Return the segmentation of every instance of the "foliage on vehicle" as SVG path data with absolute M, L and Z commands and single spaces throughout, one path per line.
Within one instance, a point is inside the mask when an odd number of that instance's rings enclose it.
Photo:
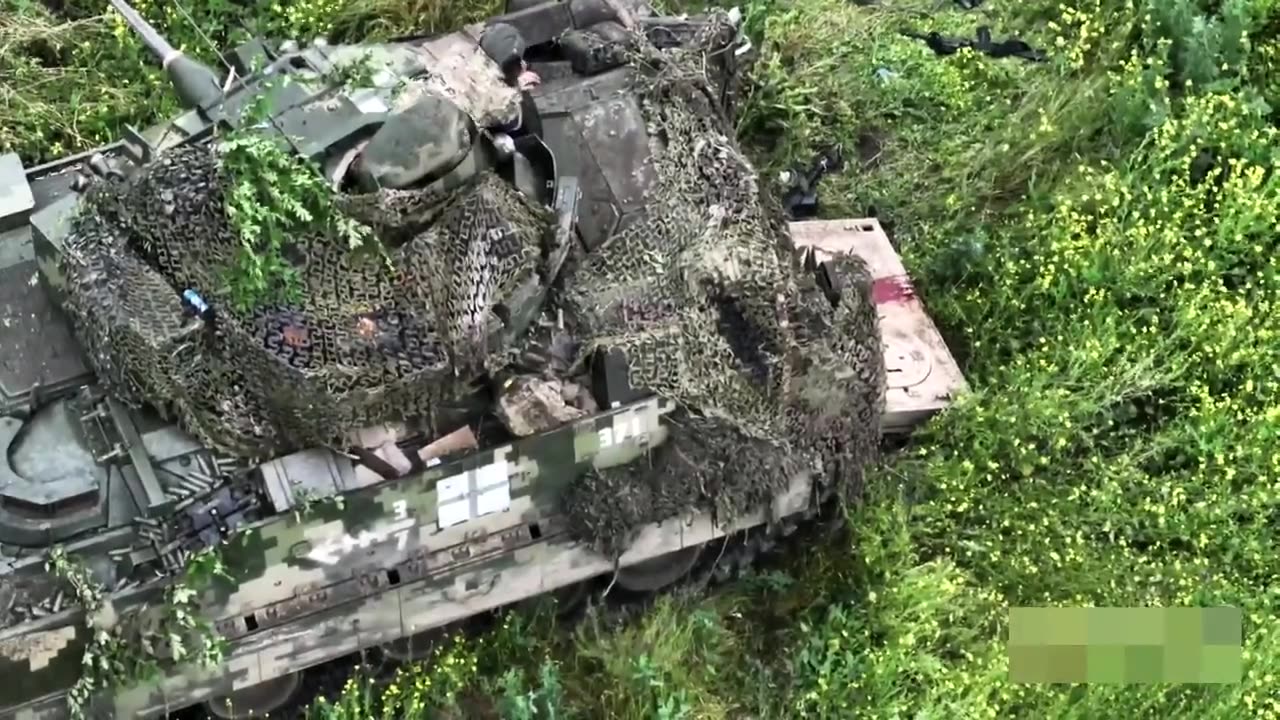
M 243 129 L 231 132 L 219 141 L 219 158 L 223 169 L 231 179 L 226 206 L 228 218 L 241 243 L 234 266 L 228 269 L 227 278 L 233 300 L 242 311 L 270 302 L 286 303 L 299 301 L 302 290 L 297 270 L 286 256 L 292 239 L 309 232 L 324 232 L 353 249 L 362 248 L 371 234 L 368 228 L 338 211 L 333 200 L 333 192 L 315 165 L 291 151 L 285 140 L 259 132 L 259 127 L 268 117 L 269 88 L 254 99 L 247 110 Z
M 211 549 L 192 555 L 188 560 L 182 574 L 165 588 L 163 602 L 157 606 L 135 609 L 120 617 L 86 566 L 59 546 L 50 551 L 46 563 L 49 572 L 68 583 L 81 607 L 92 636 L 83 656 L 82 673 L 66 697 L 73 720 L 82 720 L 96 695 L 106 690 L 131 687 L 157 678 L 166 665 L 179 663 L 211 668 L 221 664 L 226 642 L 217 634 L 210 621 L 201 616 L 197 600 L 200 593 L 217 576 L 226 576 L 219 554 Z

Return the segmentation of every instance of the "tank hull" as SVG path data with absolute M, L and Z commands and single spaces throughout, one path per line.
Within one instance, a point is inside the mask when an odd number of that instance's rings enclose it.
M 225 664 L 213 671 L 191 666 L 154 684 L 121 692 L 100 716 L 151 718 L 330 661 L 615 572 L 615 565 L 598 551 L 571 538 L 554 506 L 556 477 L 568 480 L 586 469 L 625 465 L 666 440 L 660 419 L 673 408 L 656 396 L 504 447 L 481 451 L 417 474 L 345 493 L 342 508 L 323 502 L 305 513 L 282 513 L 241 530 L 222 552 L 233 581 L 213 589 L 204 606 L 230 647 Z M 882 430 L 888 435 L 904 433 L 944 407 L 967 388 L 952 357 L 910 286 L 899 259 L 873 218 L 791 224 L 797 245 L 826 253 L 854 252 L 867 259 L 877 276 L 877 295 L 887 363 L 902 378 L 890 383 Z M 737 531 L 783 523 L 812 515 L 823 499 L 813 477 L 801 473 L 767 506 L 721 526 L 706 512 L 646 526 L 617 563 L 622 569 L 684 549 L 704 545 Z M 44 619 L 38 627 L 22 626 L 0 631 L 0 672 L 52 678 L 56 669 L 68 685 L 73 679 L 88 637 L 82 613 L 71 611 Z M 63 692 L 38 695 L 39 685 L 7 686 L 5 720 L 49 720 L 68 717 Z M 462 479 L 473 492 L 467 519 L 447 508 Z M 142 588 L 117 599 L 122 608 L 156 599 L 160 588 Z M 486 498 L 484 490 L 496 486 L 497 496 Z M 469 517 L 486 506 L 497 510 Z

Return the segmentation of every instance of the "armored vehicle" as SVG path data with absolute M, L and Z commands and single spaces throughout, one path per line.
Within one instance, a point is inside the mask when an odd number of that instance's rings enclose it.
M 881 439 L 942 408 L 964 384 L 874 220 L 788 223 L 778 204 L 731 138 L 733 99 L 750 50 L 735 13 L 663 18 L 633 0 L 522 2 L 500 17 L 449 34 L 364 45 L 252 41 L 225 53 L 217 72 L 175 49 L 122 0 L 111 2 L 162 63 L 186 111 L 93 152 L 28 169 L 13 155 L 0 161 L 0 670 L 0 718 L 151 717 L 201 705 L 215 718 L 258 716 L 289 703 L 305 670 L 369 647 L 411 657 L 427 632 L 505 605 L 598 583 L 644 594 L 678 581 L 697 561 L 732 556 L 731 539 L 788 532 L 829 498 L 855 490 Z

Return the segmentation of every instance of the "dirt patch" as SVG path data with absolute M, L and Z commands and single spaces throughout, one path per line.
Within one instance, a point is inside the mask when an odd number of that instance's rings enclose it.
M 886 136 L 878 130 L 873 128 L 860 132 L 855 143 L 855 152 L 860 167 L 865 170 L 872 170 L 881 164 L 884 152 Z

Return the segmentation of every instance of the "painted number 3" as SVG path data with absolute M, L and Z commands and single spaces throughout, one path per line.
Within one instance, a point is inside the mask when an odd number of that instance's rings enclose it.
M 411 526 L 412 521 L 409 521 L 407 510 L 408 510 L 407 501 L 402 499 L 393 502 L 393 509 L 395 514 L 396 524 L 402 526 Z M 409 527 L 402 527 L 395 532 L 397 543 L 397 550 L 403 550 L 406 548 L 409 537 Z

